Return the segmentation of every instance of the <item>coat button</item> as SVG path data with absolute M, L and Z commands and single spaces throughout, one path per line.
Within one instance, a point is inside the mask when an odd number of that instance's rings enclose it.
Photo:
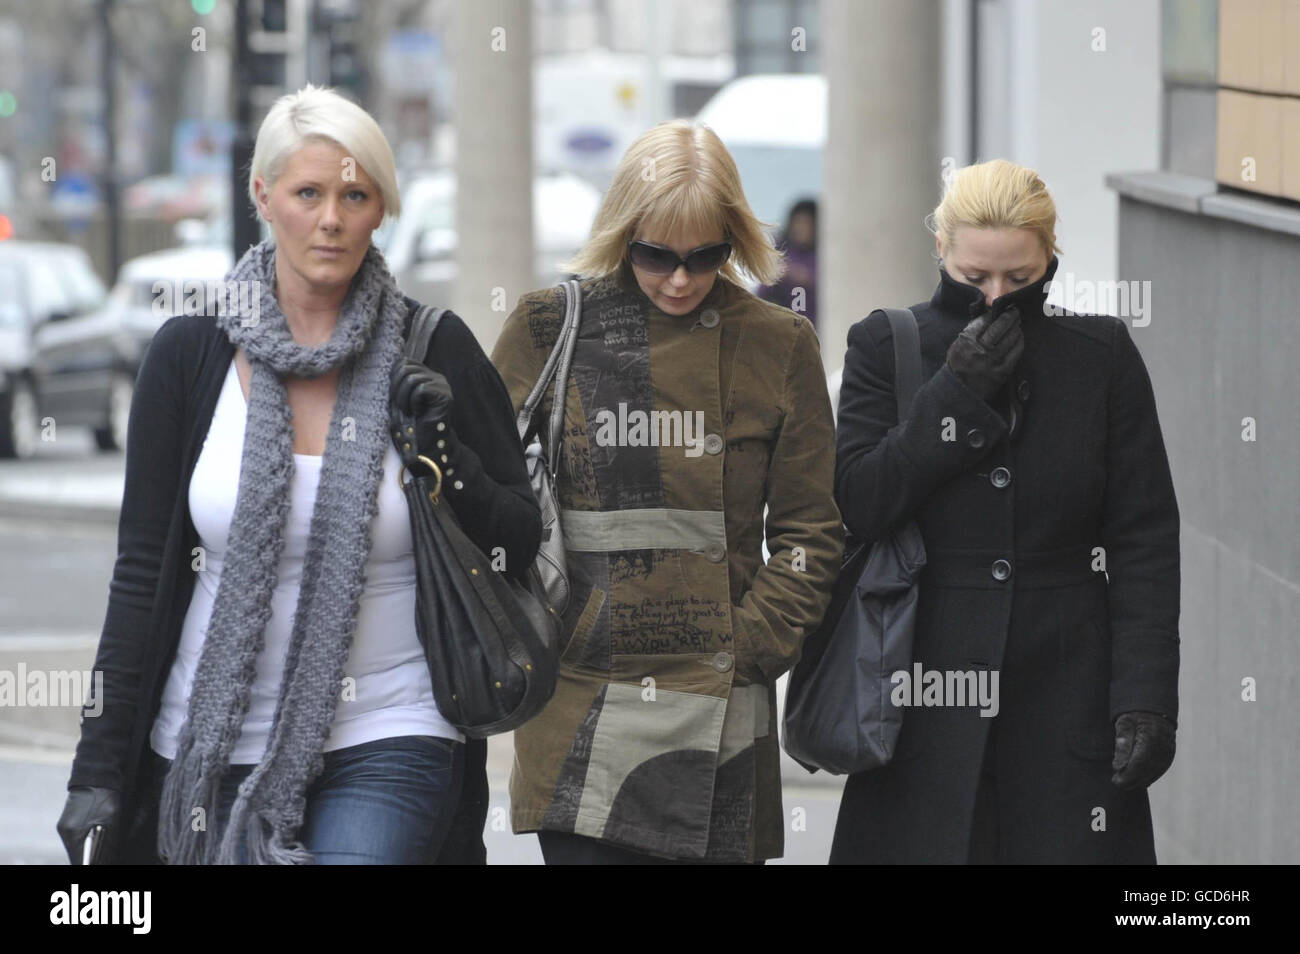
M 1011 474 L 1008 468 L 1000 466 L 991 471 L 990 480 L 993 486 L 998 489 L 1002 489 L 1008 486 L 1011 481 Z
M 733 663 L 733 658 L 730 653 L 723 651 L 715 654 L 712 661 L 712 665 L 715 670 L 720 673 L 724 673 L 732 669 Z
M 722 544 L 712 543 L 706 547 L 706 556 L 709 561 L 715 563 L 721 563 L 726 557 L 726 549 Z
M 1017 390 L 1017 396 L 1022 403 L 1024 403 L 1028 401 L 1030 393 L 1030 386 L 1028 380 L 1021 380 L 1018 385 Z
M 711 433 L 705 436 L 703 444 L 704 450 L 711 455 L 717 455 L 723 450 L 723 441 L 720 435 L 715 433 Z
M 968 444 L 971 448 L 978 449 L 982 448 L 986 442 L 986 437 L 983 431 L 978 428 L 973 428 L 968 431 L 966 436 Z
M 714 309 L 709 308 L 703 311 L 700 316 L 699 321 L 702 326 L 706 328 L 712 328 L 717 326 L 720 320 L 718 312 Z
M 1011 572 L 1011 565 L 1006 559 L 998 559 L 991 565 L 991 571 L 993 578 L 999 581 L 1004 581 L 1010 578 Z

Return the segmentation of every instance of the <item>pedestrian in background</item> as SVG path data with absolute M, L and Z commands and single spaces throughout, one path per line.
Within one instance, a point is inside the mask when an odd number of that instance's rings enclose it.
M 817 203 L 811 199 L 802 199 L 791 207 L 785 228 L 777 244 L 785 259 L 785 272 L 774 284 L 760 286 L 756 294 L 763 299 L 791 309 L 805 316 L 817 329 Z

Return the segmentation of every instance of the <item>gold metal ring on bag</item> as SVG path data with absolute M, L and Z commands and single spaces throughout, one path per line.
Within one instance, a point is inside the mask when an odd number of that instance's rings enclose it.
M 430 468 L 436 478 L 435 488 L 431 493 L 431 500 L 436 501 L 440 494 L 442 483 L 442 472 L 436 463 L 427 457 L 422 455 L 417 455 L 417 460 Z M 403 480 L 404 476 L 409 472 L 404 463 L 398 475 L 398 482 L 401 489 L 405 490 L 408 485 Z

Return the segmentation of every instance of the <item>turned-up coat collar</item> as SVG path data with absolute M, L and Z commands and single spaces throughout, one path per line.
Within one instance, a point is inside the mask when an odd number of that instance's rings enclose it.
M 941 265 L 939 269 L 940 281 L 931 300 L 932 305 L 943 313 L 969 321 L 984 311 L 986 307 L 983 294 L 977 287 L 957 280 Z M 1059 258 L 1053 256 L 1041 278 L 1021 288 L 996 298 L 991 307 L 995 316 L 1013 303 L 1019 308 L 1022 320 L 1030 317 L 1043 315 L 1048 292 L 1054 275 L 1059 265 Z

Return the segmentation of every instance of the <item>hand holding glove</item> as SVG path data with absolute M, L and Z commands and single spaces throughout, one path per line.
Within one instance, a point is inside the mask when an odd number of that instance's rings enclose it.
M 953 342 L 947 353 L 947 364 L 968 387 L 987 401 L 993 397 L 1012 372 L 1024 349 L 1024 343 L 1019 311 L 1015 305 L 1010 305 L 991 321 L 991 312 L 986 310 L 968 324 Z
M 1145 788 L 1153 783 L 1167 771 L 1174 759 L 1176 727 L 1174 723 L 1165 717 L 1155 713 L 1136 711 L 1122 714 L 1115 721 L 1116 745 L 1112 768 L 1114 772 L 1112 783 L 1121 789 Z
M 103 827 L 92 863 L 103 863 L 111 856 L 112 846 L 111 841 L 117 833 L 121 810 L 120 793 L 110 789 L 78 786 L 71 788 L 62 814 L 56 827 L 72 865 L 83 864 L 83 847 L 87 834 L 96 826 Z

